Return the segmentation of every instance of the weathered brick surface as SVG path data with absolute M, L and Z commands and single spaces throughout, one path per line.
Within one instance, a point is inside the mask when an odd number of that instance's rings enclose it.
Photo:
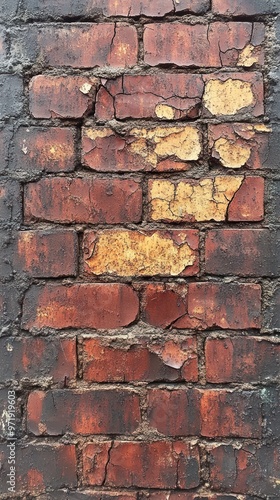
M 47 392 L 36 391 L 31 394 L 28 401 L 27 411 L 28 421 L 28 430 L 36 435 L 60 435 L 69 432 L 86 435 L 95 434 L 129 434 L 136 430 L 141 421 L 139 401 L 139 397 L 131 392 L 127 391 L 104 390 L 90 391 L 79 393 L 68 390 L 56 390 Z M 63 419 L 60 417 L 64 413 Z
M 0 7 L 0 392 L 0 498 L 55 500 L 279 500 L 279 439 L 280 435 L 279 342 L 276 334 L 280 331 L 279 240 L 280 7 L 277 0 L 19 0 L 2 1 Z M 12 427 L 10 411 L 15 411 L 16 486 L 9 489 L 8 429 Z M 10 389 L 16 393 L 15 410 L 8 398 Z
M 78 245 L 77 234 L 72 231 L 23 231 L 18 233 L 16 255 L 14 263 L 16 269 L 20 269 L 30 274 L 35 277 L 47 277 L 74 276 L 77 274 L 78 252 Z
M 189 337 L 182 341 L 177 340 L 150 342 L 138 338 L 122 347 L 118 347 L 117 343 L 109 339 L 85 338 L 83 342 L 83 371 L 84 379 L 91 382 L 128 382 L 145 381 L 149 382 L 165 380 L 170 382 L 182 380 L 196 382 L 198 379 L 198 366 L 197 345 L 195 337 Z
M 120 284 L 75 284 L 68 286 L 59 285 L 59 284 L 35 287 L 30 288 L 25 297 L 23 308 L 23 316 L 22 325 L 24 329 L 43 328 L 47 327 L 59 329 L 68 328 L 115 328 L 128 325 L 136 319 L 138 312 L 138 298 L 135 292 L 128 285 Z
M 206 272 L 210 274 L 224 275 L 235 274 L 243 276 L 278 276 L 280 271 L 279 250 L 279 231 L 274 232 L 264 229 L 223 229 L 221 230 L 212 230 L 207 233 L 206 237 L 205 254 Z
M 245 437 L 261 437 L 261 399 L 253 392 L 234 393 L 221 390 L 207 390 L 203 391 L 193 390 L 178 390 L 168 391 L 155 389 L 148 393 L 148 420 L 150 426 L 166 436 L 181 436 L 200 435 L 208 437 L 228 437 L 232 436 Z M 221 414 L 227 415 L 221 422 Z M 176 411 L 176 408 L 180 408 L 180 412 Z
M 22 170 L 28 173 L 30 172 L 69 172 L 74 170 L 76 164 L 75 141 L 76 132 L 74 128 L 42 127 L 22 127 L 15 133 L 15 142 L 13 162 L 13 166 L 15 170 Z
M 175 442 L 159 441 L 146 443 L 140 442 L 126 442 L 116 441 L 112 442 L 93 443 L 86 446 L 83 453 L 83 459 L 85 479 L 85 484 L 96 485 L 104 484 L 107 486 L 144 487 L 190 489 L 197 486 L 199 482 L 199 457 L 197 447 L 188 444 L 182 441 Z
M 231 16 L 240 16 L 245 15 L 249 16 L 261 14 L 265 14 L 278 13 L 279 7 L 275 0 L 213 0 L 212 5 L 212 9 L 214 13 Z
M 66 25 L 61 28 L 54 27 L 44 28 L 38 33 L 38 43 L 40 58 L 43 58 L 44 65 L 54 67 L 69 66 L 75 68 L 88 68 L 110 66 L 116 68 L 121 68 L 137 64 L 138 43 L 137 34 L 135 27 L 111 23 L 103 23 L 101 24 Z
M 215 283 L 191 283 L 189 286 L 188 311 L 189 315 L 198 319 L 201 323 L 207 327 L 218 326 L 226 329 L 261 328 L 261 287 L 255 284 Z
M 174 4 L 172 0 L 166 0 L 162 1 L 157 0 L 152 3 L 147 0 L 142 1 L 140 4 L 138 0 L 130 0 L 125 3 L 119 0 L 98 0 L 93 3 L 88 0 L 82 0 L 78 3 L 74 3 L 69 0 L 61 0 L 57 1 L 51 0 L 46 3 L 39 5 L 36 0 L 25 0 L 24 5 L 24 12 L 31 18 L 40 19 L 65 17 L 92 16 L 101 14 L 107 17 L 115 16 L 130 17 L 137 17 L 141 15 L 155 17 L 161 17 L 167 14 L 188 12 L 200 14 L 206 12 L 210 6 L 209 0 L 181 0 Z
M 187 170 L 189 162 L 194 162 L 200 158 L 202 149 L 201 133 L 199 128 L 189 124 L 184 126 L 168 127 L 140 128 L 132 128 L 125 136 L 115 133 L 113 129 L 107 128 L 84 128 L 82 144 L 83 152 L 83 163 L 87 166 L 94 170 L 103 172 L 128 171 L 150 171 Z
M 17 491 L 37 493 L 43 492 L 47 488 L 57 489 L 65 486 L 71 488 L 77 486 L 76 465 L 76 451 L 74 445 L 66 445 L 58 444 L 30 444 L 25 447 L 17 447 L 16 456 L 17 484 Z M 0 444 L 0 454 L 2 466 L 0 473 L 0 479 L 1 489 L 5 491 L 7 486 L 7 475 L 10 471 L 10 467 L 7 462 L 10 450 L 7 448 L 7 444 Z
M 39 75 L 32 78 L 29 88 L 29 93 L 30 111 L 34 118 L 59 118 L 63 119 L 70 118 L 81 118 L 92 111 L 96 92 L 96 88 L 98 81 L 96 78 L 92 78 L 80 76 L 53 76 Z
M 263 168 L 267 162 L 267 156 L 270 150 L 269 143 L 271 128 L 261 124 L 254 124 L 235 123 L 233 124 L 210 125 L 208 130 L 209 148 L 213 162 L 221 165 L 226 168 L 238 169 L 244 167 L 251 169 Z
M 209 450 L 210 460 L 210 477 L 211 485 L 215 490 L 223 489 L 224 491 L 249 494 L 259 496 L 268 495 L 275 499 L 279 493 L 279 484 L 277 478 L 279 475 L 279 447 L 269 445 L 258 448 L 252 445 L 245 445 L 241 448 L 237 449 L 230 445 L 225 445 L 214 447 Z
M 213 338 L 208 339 L 205 345 L 206 373 L 207 382 L 218 383 L 236 382 L 240 383 L 251 382 L 266 382 L 278 379 L 280 372 L 280 345 L 267 338 L 266 339 L 255 337 L 235 337 L 231 338 L 217 339 Z
M 209 25 L 196 24 L 194 25 L 189 25 L 178 23 L 154 24 L 150 24 L 145 28 L 144 35 L 144 59 L 146 63 L 153 66 L 171 63 L 181 66 L 202 67 L 241 66 L 250 67 L 255 64 L 263 64 L 264 60 L 264 54 L 262 44 L 264 40 L 264 26 L 260 24 L 254 24 L 237 22 L 235 23 L 213 23 Z M 258 33 L 258 40 L 255 44 L 252 34 L 253 29 Z M 169 46 L 172 39 L 172 48 Z
M 263 217 L 263 179 L 258 177 L 247 177 L 240 176 L 217 176 L 213 178 L 203 178 L 199 180 L 185 180 L 172 182 L 172 179 L 166 180 L 150 180 L 148 187 L 150 214 L 150 220 L 155 221 L 173 222 L 216 221 L 223 221 L 227 219 L 231 221 L 256 220 L 261 220 Z
M 101 275 L 103 274 L 123 276 L 148 276 L 161 275 L 165 276 L 188 275 L 194 275 L 199 271 L 198 256 L 198 232 L 194 230 L 184 231 L 152 231 L 146 232 L 142 231 L 110 230 L 98 232 L 89 232 L 85 233 L 84 244 L 84 250 L 85 270 L 87 274 Z
M 26 379 L 39 381 L 42 377 L 49 378 L 55 382 L 64 382 L 66 376 L 67 380 L 75 379 L 76 375 L 76 343 L 74 339 L 67 339 L 28 338 L 18 339 L 14 337 L 7 337 L 0 340 L 1 351 L 2 353 L 0 371 L 0 377 L 3 382 L 11 380 Z
M 114 224 L 128 222 L 139 222 L 142 211 L 142 190 L 139 182 L 131 179 L 116 179 L 68 178 L 47 178 L 35 183 L 30 183 L 26 185 L 25 196 L 25 218 L 26 222 L 41 220 L 56 222 L 67 223 L 75 222 L 80 223 L 86 222 L 91 223 L 103 223 Z

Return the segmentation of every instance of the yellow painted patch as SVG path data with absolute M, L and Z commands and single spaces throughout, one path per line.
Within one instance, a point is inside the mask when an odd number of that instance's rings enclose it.
M 158 118 L 163 119 L 171 120 L 174 119 L 175 115 L 175 110 L 171 106 L 163 104 L 158 104 L 155 109 L 155 113 Z
M 169 275 L 174 276 L 178 275 L 184 271 L 186 267 L 191 266 L 196 260 L 195 254 L 187 242 L 178 244 L 172 240 L 171 235 L 165 235 L 159 232 L 149 233 L 142 233 L 138 231 L 118 230 L 107 230 L 97 234 L 95 239 L 94 236 L 91 244 L 88 237 L 84 246 L 90 246 L 87 250 L 90 256 L 86 260 L 87 268 L 95 275 L 108 274 L 122 276 L 140 276 Z
M 202 221 L 211 221 L 209 220 L 221 221 L 225 220 L 228 207 L 234 195 L 240 187 L 244 178 L 243 176 L 218 176 L 215 178 L 206 178 L 194 183 L 183 181 L 176 184 L 168 180 L 159 180 L 151 181 L 149 185 L 150 213 L 151 220 L 158 221 L 158 220 L 179 221 L 189 220 Z
M 98 138 L 105 138 L 115 134 L 114 133 L 113 130 L 109 128 L 85 128 L 84 127 L 83 132 L 84 135 L 92 140 L 94 140 Z
M 253 45 L 249 44 L 240 53 L 237 65 L 239 66 L 250 67 L 254 64 L 259 62 L 259 60 L 258 56 L 256 52 L 256 48 Z
M 222 165 L 228 168 L 240 168 L 246 164 L 250 157 L 251 153 L 251 149 L 249 145 L 245 144 L 241 145 L 232 141 L 222 138 L 215 142 L 215 149 L 219 155 Z
M 209 110 L 212 115 L 234 115 L 244 108 L 248 107 L 254 103 L 254 97 L 250 83 L 239 80 L 228 79 L 224 82 L 219 80 L 210 80 L 206 83 L 204 96 L 203 98 L 205 107 Z

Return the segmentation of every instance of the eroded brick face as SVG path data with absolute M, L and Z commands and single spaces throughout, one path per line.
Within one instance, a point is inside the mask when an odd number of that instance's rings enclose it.
M 273 500 L 279 499 L 280 374 L 280 305 L 279 182 L 280 10 L 277 0 L 12 0 L 0 2 L 0 383 L 0 498 L 52 500 Z M 10 444 L 16 442 L 16 464 L 9 463 Z M 16 482 L 6 483 L 11 464 L 16 466 Z M 10 429 L 14 429 L 13 440 L 8 441 Z

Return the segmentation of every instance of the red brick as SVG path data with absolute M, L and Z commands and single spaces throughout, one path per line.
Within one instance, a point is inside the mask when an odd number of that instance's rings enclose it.
M 2 381 L 17 380 L 24 378 L 38 381 L 41 377 L 50 378 L 54 383 L 59 382 L 64 383 L 65 379 L 70 380 L 75 379 L 76 373 L 76 343 L 74 339 L 44 338 L 37 337 L 35 338 L 23 338 L 9 337 L 0 339 L 0 346 L 2 354 L 2 361 L 0 367 L 0 376 Z
M 148 392 L 148 420 L 150 426 L 166 436 L 188 436 L 192 435 L 210 437 L 260 437 L 262 420 L 261 417 L 261 401 L 255 393 L 246 391 L 242 392 L 231 392 L 223 390 L 210 390 L 200 391 L 195 389 L 185 390 L 173 390 L 171 391 L 154 389 Z
M 139 182 L 131 179 L 108 179 L 78 178 L 57 178 L 45 178 L 38 182 L 27 184 L 25 190 L 25 218 L 26 222 L 41 220 L 64 223 L 103 223 L 114 224 L 128 222 L 140 222 L 142 211 L 142 190 Z
M 109 66 L 115 68 L 122 68 L 135 65 L 137 62 L 138 46 L 137 32 L 134 26 L 122 25 L 117 23 L 89 24 L 86 23 L 82 25 L 65 25 L 62 27 L 49 27 L 41 29 L 38 38 L 38 43 L 40 51 L 40 58 L 43 58 L 45 65 L 53 67 L 68 66 L 75 68 L 89 68 Z
M 16 446 L 16 493 L 25 492 L 37 494 L 48 489 L 57 489 L 63 487 L 73 488 L 77 486 L 76 465 L 76 453 L 74 445 L 52 444 L 35 444 L 29 443 L 24 447 Z M 10 466 L 8 462 L 9 453 L 10 451 L 6 444 L 0 444 L 0 457 L 2 466 L 0 473 L 0 481 L 1 491 L 7 491 L 9 485 L 7 483 L 7 474 L 10 473 Z
M 206 236 L 205 253 L 206 272 L 212 274 L 226 275 L 235 274 L 243 276 L 274 276 L 279 274 L 280 269 L 279 260 L 276 254 L 277 250 L 277 243 L 279 240 L 279 233 L 270 231 L 265 229 L 223 229 L 209 231 Z
M 60 435 L 70 432 L 77 434 L 87 435 L 92 434 L 129 434 L 135 431 L 139 425 L 141 421 L 139 396 L 131 392 L 122 390 L 101 390 L 77 392 L 69 390 L 55 390 L 46 392 L 38 391 L 32 392 L 29 396 L 27 408 L 28 430 L 36 435 Z
M 19 170 L 23 170 L 27 172 L 33 171 L 46 172 L 64 172 L 73 171 L 76 163 L 75 144 L 76 131 L 72 128 L 66 128 L 52 127 L 48 128 L 38 127 L 20 127 L 15 135 L 15 144 L 13 164 Z
M 278 6 L 276 2 L 259 0 L 212 0 L 212 9 L 215 14 L 218 14 L 232 16 L 245 16 L 260 15 L 265 14 L 278 13 Z
M 188 311 L 189 315 L 201 321 L 204 328 L 220 327 L 226 329 L 236 329 L 257 328 L 261 328 L 261 289 L 260 285 L 252 284 L 224 283 L 190 283 L 189 287 L 188 304 Z
M 220 163 L 223 167 L 237 169 L 244 167 L 251 169 L 256 169 L 263 168 L 268 155 L 269 137 L 270 128 L 260 124 L 238 123 L 229 124 L 209 125 L 208 131 L 209 145 L 209 150 L 214 163 Z
M 199 116 L 203 91 L 203 85 L 202 76 L 193 74 L 172 74 L 162 73 L 153 75 L 136 75 L 138 76 L 125 75 L 121 78 L 114 80 L 108 80 L 104 87 L 112 96 L 113 100 L 111 106 L 110 115 L 108 109 L 106 114 L 107 119 L 112 118 L 122 119 L 129 118 L 141 118 L 174 119 L 195 118 Z M 96 115 L 97 119 L 102 119 L 104 112 L 99 118 L 99 94 L 97 97 L 97 110 Z M 101 97 L 104 99 L 104 92 Z
M 189 168 L 187 162 L 190 163 L 198 160 L 200 156 L 202 147 L 201 133 L 199 127 L 188 124 L 184 126 L 158 127 L 134 127 L 129 130 L 127 128 L 125 135 L 115 132 L 112 128 L 88 127 L 83 128 L 82 135 L 82 158 L 83 164 L 94 170 L 103 172 L 150 171 L 186 170 Z
M 270 496 L 276 499 L 280 493 L 280 485 L 278 479 L 280 472 L 280 453 L 279 446 L 270 444 L 260 447 L 252 445 L 243 445 L 242 448 L 237 449 L 230 445 L 223 445 L 209 448 L 210 468 L 210 479 L 211 487 L 215 490 L 227 491 L 233 493 L 242 493 L 259 497 L 266 496 Z
M 210 8 L 210 4 L 209 0 L 182 0 L 174 5 L 173 0 L 155 0 L 151 2 L 148 0 L 143 0 L 141 3 L 137 0 L 129 0 L 125 2 L 118 0 L 95 0 L 93 3 L 92 0 L 84 0 L 81 2 L 73 2 L 70 0 L 48 0 L 48 2 L 40 5 L 33 0 L 26 0 L 25 5 L 25 10 L 29 19 L 43 19 L 54 18 L 54 19 L 66 17 L 67 19 L 88 16 L 93 16 L 102 15 L 106 17 L 113 17 L 117 16 L 128 17 L 136 17 L 143 15 L 150 17 L 162 17 L 167 14 L 188 12 L 193 13 L 203 13 Z M 15 5 L 13 10 L 16 10 Z
M 73 231 L 44 230 L 46 231 L 22 231 L 18 233 L 17 240 L 17 252 L 14 260 L 15 268 L 21 271 L 25 271 L 35 277 L 47 277 L 74 276 L 77 274 L 78 258 L 78 241 L 77 234 Z
M 77 284 L 66 286 L 58 285 L 34 286 L 29 289 L 25 297 L 23 307 L 23 328 L 28 329 L 46 328 L 47 327 L 59 329 L 70 328 L 116 328 L 128 325 L 136 319 L 138 312 L 138 298 L 136 294 L 129 286 L 122 284 Z
M 83 342 L 83 377 L 86 381 L 95 382 L 132 382 L 143 381 L 150 382 L 163 380 L 172 381 L 182 380 L 194 382 L 198 380 L 198 362 L 196 341 L 195 337 L 188 337 L 181 341 L 179 340 L 158 341 L 148 342 L 143 339 L 139 339 L 119 344 L 116 339 L 104 338 L 101 340 L 97 338 L 86 338 Z
M 120 442 L 106 442 L 89 444 L 84 448 L 83 457 L 84 484 L 97 485 L 131 487 L 158 488 L 162 489 L 167 488 L 190 489 L 199 485 L 199 457 L 198 448 L 182 441 L 176 442 L 161 441 L 151 442 Z
M 39 75 L 32 78 L 29 87 L 30 111 L 34 118 L 81 118 L 92 111 L 96 93 L 96 89 L 98 82 L 97 78 L 92 78 L 80 76 L 55 76 Z
M 172 285 L 157 283 L 149 284 L 144 288 L 143 297 L 143 320 L 154 326 L 164 328 L 170 327 L 173 323 L 187 312 L 187 288 L 183 285 Z
M 205 346 L 206 368 L 206 377 L 208 382 L 213 383 L 219 383 L 236 382 L 240 383 L 253 382 L 262 382 L 273 381 L 279 378 L 280 368 L 280 344 L 276 343 L 269 339 L 265 339 L 256 337 L 233 337 L 221 339 L 207 339 Z
M 264 217 L 264 179 L 260 177 L 246 177 L 243 182 L 240 188 L 235 195 L 228 209 L 228 221 L 261 221 Z
M 252 51 L 249 58 L 245 59 L 243 55 L 243 50 L 251 47 L 251 38 L 253 26 L 251 23 L 222 23 L 218 22 L 207 25 L 198 24 L 194 25 L 190 25 L 178 23 L 150 24 L 145 27 L 144 34 L 144 59 L 146 63 L 155 66 L 159 64 L 175 64 L 179 66 L 204 67 L 239 66 L 243 66 L 250 67 L 256 62 L 260 64 L 264 63 L 264 52 L 261 46 L 252 47 Z
M 218 73 L 203 75 L 203 79 L 205 84 L 205 89 L 203 99 L 203 117 L 217 117 L 221 118 L 233 116 L 237 118 L 245 118 L 249 115 L 253 117 L 258 117 L 264 114 L 264 87 L 262 74 L 257 72 L 248 72 L 244 73 Z

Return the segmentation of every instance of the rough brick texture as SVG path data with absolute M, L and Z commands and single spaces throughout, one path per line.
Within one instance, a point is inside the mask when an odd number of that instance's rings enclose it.
M 280 228 L 280 138 L 280 9 L 278 0 L 0 0 L 0 499 L 81 500 L 279 500 L 280 378 Z

